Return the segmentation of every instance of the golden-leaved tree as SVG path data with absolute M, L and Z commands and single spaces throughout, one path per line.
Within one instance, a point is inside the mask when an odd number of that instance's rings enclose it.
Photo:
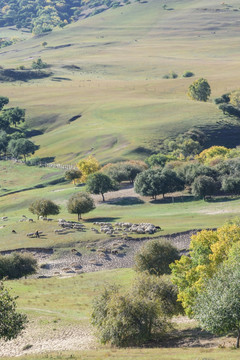
M 219 266 L 225 262 L 230 260 L 235 252 L 234 249 L 240 249 L 240 227 L 238 223 L 234 223 L 230 224 L 226 224 L 215 231 L 209 230 L 204 230 L 192 236 L 192 240 L 190 246 L 190 256 L 182 256 L 181 259 L 170 265 L 172 272 L 172 282 L 177 285 L 179 290 L 178 299 L 182 304 L 187 315 L 192 316 L 193 314 L 193 308 L 197 295 L 204 291 L 204 283 L 218 271 Z

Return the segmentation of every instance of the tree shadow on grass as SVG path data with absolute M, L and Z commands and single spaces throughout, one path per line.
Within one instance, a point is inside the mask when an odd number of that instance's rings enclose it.
M 144 204 L 144 201 L 140 199 L 137 197 L 117 197 L 112 199 L 107 202 L 108 204 L 113 205 L 111 204 L 122 206 L 128 206 L 135 205 Z
M 233 196 L 235 197 L 229 196 L 220 196 L 218 197 L 214 197 L 208 198 L 207 197 L 206 202 L 213 203 L 227 202 L 239 200 L 240 198 L 240 196 Z
M 190 195 L 184 195 L 182 196 L 167 196 L 163 198 L 158 199 L 158 198 L 155 200 L 151 200 L 150 203 L 155 204 L 164 204 L 177 203 L 181 203 L 192 202 L 196 200 L 197 200 L 194 196 Z
M 96 217 L 92 218 L 84 219 L 85 222 L 93 223 L 96 222 L 113 222 L 120 219 L 120 217 Z

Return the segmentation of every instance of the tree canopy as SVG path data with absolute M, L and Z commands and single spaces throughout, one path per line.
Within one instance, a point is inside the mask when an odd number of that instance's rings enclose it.
M 59 214 L 60 210 L 60 207 L 56 204 L 53 201 L 44 199 L 40 199 L 33 202 L 29 207 L 29 211 L 38 216 L 39 219 L 39 216 L 47 217 L 49 215 L 55 215 Z
M 199 322 L 202 328 L 215 334 L 222 335 L 222 334 L 227 335 L 228 333 L 233 331 L 237 333 L 237 338 L 236 347 L 239 348 L 240 334 L 240 278 L 239 257 L 237 263 L 223 266 L 211 279 L 208 279 L 204 285 L 204 292 L 202 292 L 197 296 L 194 308 L 194 316 Z
M 78 168 L 82 175 L 80 179 L 81 182 L 85 182 L 90 174 L 92 174 L 100 170 L 100 165 L 96 158 L 92 157 L 94 156 L 89 156 L 88 158 L 80 160 L 77 165 Z
M 190 85 L 188 91 L 188 95 L 191 99 L 195 100 L 202 101 L 206 102 L 209 98 L 211 94 L 211 89 L 209 84 L 206 79 L 202 78 L 199 79 L 194 81 L 193 84 Z
M 5 287 L 3 281 L 0 284 L 0 310 L 1 308 L 0 317 L 0 338 L 6 340 L 10 340 L 16 338 L 21 332 L 25 328 L 27 321 L 26 315 L 17 312 L 16 307 L 16 297 L 11 296 L 8 291 Z
M 192 236 L 192 240 L 190 244 L 190 256 L 183 255 L 181 259 L 170 265 L 172 269 L 172 281 L 178 286 L 179 292 L 178 297 L 188 315 L 193 315 L 193 307 L 195 303 L 197 295 L 203 291 L 205 280 L 212 277 L 217 271 L 219 266 L 230 257 L 235 246 L 239 244 L 240 234 L 240 227 L 235 221 L 234 223 L 227 224 L 215 231 L 209 230 L 204 230 Z
M 103 202 L 105 201 L 105 199 L 104 195 L 106 192 L 113 191 L 117 189 L 116 185 L 110 177 L 106 175 L 99 172 L 100 173 L 91 174 L 88 178 L 86 183 L 87 187 L 87 191 L 93 194 L 101 194 Z
M 74 195 L 69 199 L 67 204 L 68 212 L 72 214 L 77 214 L 78 216 L 78 220 L 80 220 L 82 214 L 87 213 L 95 209 L 94 201 L 90 195 L 84 192 L 78 192 L 80 193 Z

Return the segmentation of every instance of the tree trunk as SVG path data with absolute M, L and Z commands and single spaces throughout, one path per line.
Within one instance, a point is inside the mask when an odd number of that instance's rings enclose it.
M 103 201 L 104 203 L 105 201 L 104 195 L 105 194 L 101 193 Z
M 165 194 L 163 192 L 162 196 L 163 200 L 165 198 Z
M 78 222 L 81 218 L 81 214 L 78 214 Z
M 240 336 L 240 327 L 238 330 L 238 334 L 237 339 L 236 348 L 239 348 Z

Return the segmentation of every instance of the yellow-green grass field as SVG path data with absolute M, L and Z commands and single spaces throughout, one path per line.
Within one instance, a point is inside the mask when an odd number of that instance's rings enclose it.
M 187 349 L 189 348 L 179 349 L 170 348 L 164 349 L 158 348 L 156 349 L 126 349 L 122 350 L 116 349 L 110 349 L 104 350 L 100 349 L 78 352 L 69 352 L 65 353 L 61 352 L 42 355 L 26 355 L 17 358 L 20 360 L 58 360 L 103 360 L 107 359 L 112 360 L 160 360 L 158 359 L 165 360 L 235 360 L 239 359 L 239 351 L 226 349 L 203 349 L 195 348 Z M 8 360 L 13 359 L 12 357 L 3 357 L 2 360 Z
M 102 163 L 124 158 L 145 158 L 149 150 L 156 150 L 158 143 L 167 137 L 173 137 L 193 126 L 201 126 L 207 129 L 215 125 L 217 121 L 225 119 L 212 100 L 207 103 L 192 102 L 186 95 L 188 87 L 196 78 L 203 77 L 207 78 L 212 88 L 212 98 L 238 88 L 239 61 L 238 42 L 238 23 L 240 16 L 238 1 L 234 0 L 227 1 L 231 8 L 217 0 L 199 2 L 194 0 L 183 1 L 169 0 L 165 2 L 170 10 L 164 10 L 162 2 L 158 0 L 149 0 L 148 2 L 138 3 L 110 10 L 55 31 L 43 37 L 34 37 L 0 51 L 1 65 L 5 67 L 30 66 L 33 60 L 41 56 L 43 60 L 52 65 L 53 77 L 36 81 L 8 83 L 1 83 L 1 94 L 11 98 L 11 106 L 21 106 L 27 109 L 27 122 L 30 126 L 45 131 L 44 135 L 33 138 L 41 146 L 37 156 L 56 156 L 56 161 L 74 163 L 81 158 L 93 153 Z M 161 78 L 172 69 L 179 74 L 179 78 L 166 80 Z M 192 70 L 195 74 L 194 78 L 187 79 L 182 77 L 184 70 Z M 68 120 L 75 115 L 83 115 L 77 120 L 68 125 Z M 63 67 L 73 65 L 80 66 L 80 71 Z M 49 44 L 44 48 L 41 44 L 44 40 Z M 221 134 L 221 141 L 227 140 Z M 231 147 L 231 139 L 227 143 Z

